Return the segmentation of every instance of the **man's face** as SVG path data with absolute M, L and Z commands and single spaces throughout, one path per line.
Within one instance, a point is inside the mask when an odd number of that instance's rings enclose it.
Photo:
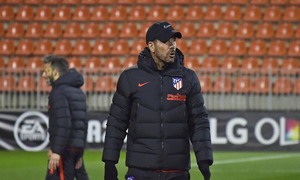
M 176 39 L 177 38 L 173 37 L 168 40 L 168 41 L 164 43 L 158 40 L 155 40 L 154 43 L 154 53 L 157 58 L 158 59 L 163 62 L 166 63 L 173 63 L 175 59 L 176 43 Z
M 53 70 L 50 64 L 44 64 L 43 67 L 43 75 L 42 73 L 43 78 L 45 78 L 48 84 L 48 85 L 52 85 L 52 84 L 54 81 L 54 76 L 55 72 L 54 71 L 56 70 Z

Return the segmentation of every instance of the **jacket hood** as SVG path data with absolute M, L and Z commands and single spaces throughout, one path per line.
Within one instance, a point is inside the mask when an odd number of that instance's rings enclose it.
M 82 86 L 84 84 L 84 80 L 82 75 L 77 71 L 74 69 L 70 69 L 68 72 L 58 78 L 53 84 L 53 86 L 63 85 L 61 84 L 67 85 L 78 88 Z

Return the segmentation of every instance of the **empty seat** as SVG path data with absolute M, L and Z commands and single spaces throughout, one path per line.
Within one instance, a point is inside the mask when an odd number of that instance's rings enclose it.
M 208 8 L 207 8 L 204 16 L 204 20 L 209 21 L 219 21 L 223 19 L 223 13 L 221 7 L 222 6 L 214 5 L 212 6 L 208 6 Z
M 14 58 L 10 58 L 7 62 L 7 65 L 6 72 L 14 74 L 19 74 L 17 73 L 23 72 L 23 71 L 25 67 L 25 65 L 24 60 L 18 57 L 12 57 Z
M 212 90 L 212 81 L 209 75 L 198 75 L 198 78 L 200 82 L 201 88 L 201 92 L 204 93 L 210 93 Z
M 52 10 L 50 6 L 39 6 L 41 7 L 37 7 L 36 13 L 34 19 L 36 21 L 51 21 L 53 16 L 53 14 Z
M 119 36 L 119 32 L 118 25 L 117 23 L 105 23 L 102 28 L 100 35 L 103 38 L 115 38 Z
M 144 48 L 146 45 L 145 40 L 143 39 L 136 39 L 133 43 L 130 49 L 130 53 L 129 54 L 134 56 L 135 57 L 140 54 L 140 53 Z
M 114 55 L 123 55 L 125 56 L 129 54 L 129 47 L 128 42 L 122 39 L 120 40 L 118 40 L 114 41 L 113 46 L 112 44 L 111 54 Z
M 98 76 L 97 80 L 96 78 L 95 88 L 95 92 L 98 93 L 112 93 L 114 91 L 113 84 L 113 80 L 111 76 Z
M 253 6 L 248 6 L 246 7 L 244 15 L 243 20 L 251 22 L 256 22 L 260 21 L 262 17 L 262 13 L 260 7 L 252 5 Z
M 250 4 L 264 6 L 268 5 L 268 1 L 270 0 L 250 0 Z
M 212 0 L 212 3 L 215 4 L 228 4 L 229 2 L 229 0 Z
M 25 73 L 31 73 L 36 74 L 41 73 L 43 66 L 43 62 L 41 58 L 39 57 L 33 57 L 28 59 L 26 64 Z
M 119 59 L 115 57 L 109 57 L 109 59 L 108 57 L 104 63 L 103 68 L 101 72 L 101 73 L 108 74 L 116 74 L 120 72 L 121 71 L 121 67 L 122 67 Z
M 136 0 L 136 3 L 139 4 L 148 5 L 152 5 L 154 2 L 154 0 Z
M 73 22 L 69 22 L 71 23 L 67 23 L 65 26 L 63 36 L 65 38 L 79 38 L 81 35 L 81 28 L 79 23 Z
M 111 10 L 111 12 L 109 18 L 110 21 L 123 21 L 127 20 L 127 10 L 125 6 L 113 6 Z
M 84 64 L 84 73 L 91 74 L 95 74 L 99 72 L 100 72 L 100 71 L 102 67 L 101 59 L 96 57 L 91 57 L 93 58 L 87 58 Z
M 257 29 L 256 36 L 257 38 L 264 39 L 270 39 L 274 37 L 274 29 L 272 24 L 270 23 L 265 23 L 267 22 L 259 24 Z
M 122 64 L 122 68 L 124 69 L 129 68 L 137 64 L 137 62 L 138 58 L 136 57 L 127 57 Z
M 187 53 L 189 49 L 188 42 L 187 41 L 182 39 L 178 39 L 177 41 L 176 39 L 176 47 L 180 49 L 183 53 L 183 54 Z
M 54 48 L 55 46 L 54 54 L 58 55 L 67 56 L 71 54 L 72 50 L 72 45 L 70 41 L 65 39 L 61 39 L 63 40 L 58 40 L 55 45 Z
M 175 6 L 171 6 L 168 11 L 166 16 L 166 20 L 169 21 L 180 21 L 184 19 L 185 15 L 185 13 L 183 7 L 178 5 L 173 5 Z
M 43 0 L 43 4 L 48 5 L 56 5 L 61 4 L 62 0 Z
M 300 94 L 300 78 L 296 78 L 298 79 L 295 79 L 294 85 L 293 92 L 298 95 Z
M 189 6 L 187 10 L 185 19 L 188 21 L 194 21 L 198 22 L 199 21 L 203 18 L 203 12 L 201 6 Z
M 222 60 L 221 65 L 221 72 L 224 73 L 229 74 L 236 73 L 239 69 L 239 59 L 236 57 L 226 57 Z
M 96 6 L 98 7 L 94 7 L 91 12 L 90 20 L 93 21 L 100 22 L 107 21 L 109 17 L 109 15 L 108 8 L 107 8 L 104 6 Z
M 284 56 L 286 55 L 286 51 L 287 47 L 285 41 L 275 40 L 273 41 L 271 41 L 269 46 L 268 55 L 271 56 Z
M 166 0 L 162 1 L 158 0 L 154 0 L 154 3 L 160 5 L 168 5 L 173 3 L 173 0 Z
M 15 22 L 10 24 L 9 24 L 7 28 L 7 30 L 5 36 L 7 38 L 22 38 L 24 34 L 24 28 L 22 23 Z
M 248 39 L 252 39 L 254 36 L 254 31 L 255 33 L 254 26 L 254 25 L 250 23 L 244 23 L 246 22 L 239 24 L 236 35 L 237 38 Z
M 249 48 L 248 55 L 253 56 L 262 56 L 266 55 L 267 51 L 267 46 L 265 41 L 259 40 L 255 40 L 251 42 L 249 46 Z
M 218 69 L 219 71 L 219 62 L 217 58 L 215 57 L 207 56 L 209 57 L 205 57 L 202 62 L 201 65 L 201 72 L 213 73 L 217 71 Z
M 42 1 L 43 0 L 24 0 L 24 4 L 33 5 L 40 5 Z
M 43 32 L 43 27 L 41 23 L 32 23 L 28 25 L 25 35 L 26 38 L 41 38 L 43 36 L 44 30 Z
M 146 22 L 148 23 L 143 23 L 140 28 L 139 31 L 138 36 L 139 38 L 143 38 L 144 39 L 146 35 L 146 33 L 148 29 L 152 24 L 151 22 Z
M 151 7 L 148 13 L 147 20 L 150 21 L 162 21 L 160 20 L 165 19 L 165 13 L 163 7 L 158 5 L 155 5 Z
M 270 3 L 272 5 L 285 5 L 291 2 L 289 1 L 291 0 L 270 0 L 269 4 Z
M 63 0 L 62 3 L 62 4 L 67 5 L 75 5 L 79 4 L 79 1 L 81 0 Z
M 288 51 L 288 56 L 295 57 L 300 57 L 300 40 L 297 40 L 293 41 L 289 44 Z
M 81 3 L 83 5 L 94 5 L 98 3 L 98 0 L 81 0 L 80 4 Z
M 200 68 L 200 64 L 197 58 L 198 57 L 187 57 L 189 58 L 185 58 L 184 61 L 184 66 L 190 69 L 197 70 Z
M 232 6 L 227 7 L 224 18 L 224 20 L 229 21 L 238 21 L 242 20 L 242 10 L 240 6 L 234 5 L 230 5 Z
M 268 77 L 259 77 L 254 80 L 254 82 L 252 92 L 256 93 L 257 94 L 268 94 L 272 89 L 271 82 L 270 82 Z
M 295 31 L 294 37 L 297 39 L 300 39 L 300 25 L 298 25 Z
M 260 60 L 256 57 L 250 57 L 252 56 L 244 58 L 241 65 L 241 70 L 240 68 L 241 73 L 246 74 L 255 74 L 259 71 L 260 67 Z
M 4 76 L 0 76 L 0 92 L 6 92 L 13 91 L 17 88 L 16 87 L 15 77 L 8 75 Z
M 249 3 L 249 0 L 230 0 L 231 5 L 232 4 L 239 5 L 244 5 Z
M 80 21 L 84 22 L 89 21 L 90 17 L 90 15 L 89 8 L 85 6 L 79 6 L 75 8 L 72 18 L 73 21 Z
M 81 35 L 82 38 L 98 38 L 100 34 L 100 29 L 98 23 L 90 22 L 86 24 L 83 27 L 83 29 Z
M 3 58 L 0 57 L 0 67 L 1 71 L 4 71 L 4 69 L 6 66 L 6 64 Z
M 249 76 L 240 76 L 236 78 L 234 84 L 233 89 L 233 93 L 243 94 L 247 94 L 251 92 L 252 86 L 252 82 Z
M 37 41 L 36 47 L 34 53 L 34 55 L 43 55 L 43 56 L 48 54 L 52 54 L 53 52 L 53 50 L 52 41 L 44 39 L 40 40 L 38 43 Z
M 225 40 L 216 39 L 218 40 L 213 40 L 210 46 L 209 50 L 209 54 L 212 55 L 225 55 L 227 52 L 227 48 L 228 50 L 227 45 Z
M 215 30 L 214 23 L 206 22 L 204 22 L 200 24 L 198 28 L 198 32 L 197 32 L 196 36 L 200 38 L 210 38 L 215 36 Z
M 140 5 L 136 6 L 133 6 L 130 11 L 129 13 L 128 20 L 131 21 L 144 21 L 146 18 L 146 11 L 144 7 L 145 6 L 141 6 Z
M 281 39 L 292 39 L 294 34 L 293 25 L 292 23 L 282 23 L 278 25 L 277 30 L 275 36 L 276 38 Z
M 4 23 L 3 25 L 1 22 L 0 27 L 0 37 L 4 37 L 5 33 Z
M 300 69 L 300 62 L 295 58 L 286 58 L 282 60 L 282 64 L 280 68 L 280 73 L 284 74 L 293 75 L 300 74 L 299 67 Z
M 263 59 L 261 64 L 260 71 L 262 74 L 266 74 L 270 75 L 270 74 L 274 75 L 278 74 L 279 70 L 279 60 L 275 57 L 276 58 L 270 57 L 268 57 Z
M 276 94 L 291 94 L 293 91 L 293 84 L 291 80 L 292 79 L 290 79 L 286 77 L 280 77 L 276 79 L 273 86 L 273 93 Z
M 24 39 L 25 40 L 20 40 L 17 46 L 15 54 L 18 55 L 23 55 L 25 56 L 32 55 L 34 51 L 34 45 L 33 41 Z
M 14 55 L 15 51 L 15 47 L 14 42 L 13 40 L 6 39 L 2 39 L 0 42 L 0 55 L 4 55 L 9 56 Z
M 69 64 L 69 68 L 74 68 L 79 71 L 81 71 L 82 66 L 82 62 L 80 58 L 78 57 L 70 57 L 72 58 L 68 58 L 68 60 L 67 60 Z
M 117 2 L 118 4 L 127 5 L 135 4 L 136 2 L 136 0 L 117 0 Z
M 73 47 L 71 55 L 72 53 L 72 55 L 81 56 L 86 56 L 90 55 L 91 49 L 91 48 L 90 44 L 88 40 L 80 40 L 76 41 L 76 42 Z
M 55 7 L 55 11 L 53 16 L 53 20 L 56 21 L 69 21 L 71 20 L 71 16 L 72 16 L 70 7 L 66 6 L 60 6 L 56 8 Z
M 299 22 L 300 20 L 300 8 L 296 6 L 289 6 L 285 8 L 283 14 L 283 19 L 284 21 L 295 22 Z
M 195 4 L 200 4 L 207 5 L 211 3 L 211 0 L 192 0 L 192 3 Z
M 30 92 L 28 93 L 36 92 L 36 90 L 37 84 L 35 78 L 31 76 L 21 76 L 17 83 L 17 87 L 16 88 L 17 92 Z
M 218 28 L 216 36 L 219 38 L 229 38 L 227 39 L 233 38 L 235 34 L 234 25 L 233 23 L 221 23 L 220 25 L 219 23 L 219 28 Z
M 224 93 L 226 94 L 231 93 L 232 89 L 232 82 L 230 77 L 228 76 L 224 76 L 224 75 L 222 76 L 217 76 L 217 77 L 214 84 L 213 85 L 212 92 L 215 93 Z
M 25 22 L 33 20 L 34 16 L 34 9 L 32 7 L 28 6 L 21 6 L 18 10 L 16 14 L 15 20 L 20 21 L 25 21 Z
M 0 21 L 13 21 L 15 17 L 15 15 L 14 11 L 13 6 L 2 6 L 4 5 L 0 6 Z
M 233 56 L 245 56 L 247 53 L 247 46 L 245 41 L 244 40 L 240 40 L 236 39 L 238 40 L 232 40 L 230 45 L 229 46 L 228 55 Z
M 62 27 L 60 23 L 54 23 L 56 22 L 47 24 L 46 29 L 45 27 L 44 37 L 47 38 L 53 38 L 57 39 L 61 37 L 63 33 Z
M 196 30 L 194 24 L 195 23 L 189 22 L 184 22 L 180 25 L 179 30 L 182 33 L 183 37 L 188 38 L 194 38 L 196 34 Z
M 95 84 L 92 76 L 85 76 L 84 79 L 84 85 L 82 86 L 82 90 L 86 92 L 87 93 L 93 93 L 94 91 Z
M 208 49 L 206 41 L 201 39 L 196 39 L 192 41 L 189 49 L 188 54 L 193 55 L 205 55 L 207 53 Z
M 98 40 L 97 39 L 93 46 L 91 54 L 94 55 L 100 56 L 101 54 L 101 56 L 110 54 L 110 48 L 109 41 L 101 39 Z
M 124 38 L 136 38 L 138 34 L 138 30 L 136 24 L 132 22 L 127 22 L 129 23 L 123 24 L 123 27 L 121 28 L 120 35 L 119 37 Z
M 282 19 L 282 15 L 281 8 L 280 6 L 269 6 L 271 7 L 267 7 L 265 10 L 263 18 L 264 21 L 277 22 L 278 22 Z

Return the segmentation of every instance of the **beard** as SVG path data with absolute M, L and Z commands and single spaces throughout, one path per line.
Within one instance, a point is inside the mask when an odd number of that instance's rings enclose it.
M 49 76 L 47 80 L 47 83 L 52 86 L 54 82 L 54 77 L 53 76 Z

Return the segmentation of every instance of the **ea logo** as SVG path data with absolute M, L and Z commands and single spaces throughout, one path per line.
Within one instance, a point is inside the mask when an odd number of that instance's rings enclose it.
M 29 111 L 24 113 L 16 120 L 16 123 L 14 127 L 14 137 L 17 143 L 23 150 L 30 151 L 38 151 L 42 150 L 48 145 L 49 141 L 49 134 L 47 133 L 48 121 L 48 117 L 42 113 L 41 112 L 33 111 Z

